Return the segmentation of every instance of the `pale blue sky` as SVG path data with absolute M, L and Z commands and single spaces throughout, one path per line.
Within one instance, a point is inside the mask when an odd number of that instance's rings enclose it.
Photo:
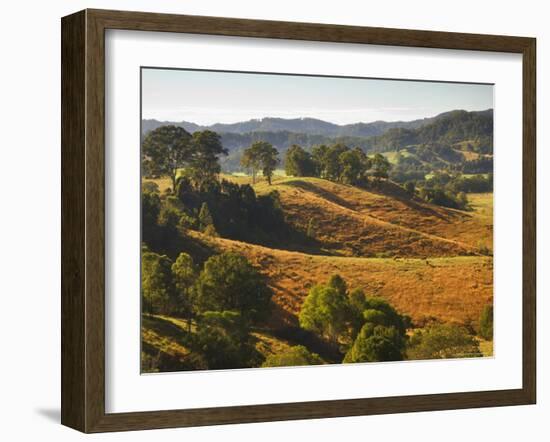
M 316 118 L 339 124 L 346 124 L 358 122 L 410 120 L 433 116 L 453 109 L 484 110 L 493 107 L 493 87 L 488 85 L 397 80 L 357 79 L 325 77 L 176 70 L 144 68 L 142 72 L 142 117 L 162 120 L 179 121 L 183 120 L 205 125 L 216 123 L 231 123 L 267 117 L 296 118 L 305 117 Z

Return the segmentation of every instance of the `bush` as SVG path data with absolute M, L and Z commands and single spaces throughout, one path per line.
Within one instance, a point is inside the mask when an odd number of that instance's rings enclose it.
M 306 347 L 300 345 L 294 346 L 275 354 L 268 356 L 262 366 L 263 367 L 279 367 L 292 366 L 315 365 L 319 365 L 324 363 L 318 354 L 309 352 Z
M 263 359 L 253 345 L 244 319 L 238 312 L 230 311 L 211 311 L 203 314 L 199 320 L 197 332 L 194 338 L 194 348 L 205 359 L 209 369 L 226 369 L 259 366 Z
M 481 357 L 482 355 L 479 348 L 479 344 L 474 337 L 470 335 L 464 327 L 450 324 L 433 324 L 427 328 L 418 331 L 411 337 L 407 351 L 408 359 L 418 360 L 421 359 L 443 359 L 452 358 Z
M 375 325 L 375 323 L 367 322 L 361 329 L 351 348 L 347 353 L 343 361 L 345 363 L 368 362 L 395 361 L 402 360 L 405 343 L 404 336 L 394 326 L 388 327 L 381 325 Z M 375 311 L 377 319 L 384 315 L 380 311 Z

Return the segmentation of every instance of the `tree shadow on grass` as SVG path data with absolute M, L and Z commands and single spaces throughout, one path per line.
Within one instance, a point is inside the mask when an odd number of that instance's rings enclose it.
M 273 336 L 283 339 L 294 345 L 303 345 L 310 351 L 316 353 L 325 361 L 331 364 L 342 363 L 343 356 L 336 346 L 320 338 L 315 334 L 313 333 L 298 327 L 287 327 L 285 328 L 277 329 L 272 331 Z

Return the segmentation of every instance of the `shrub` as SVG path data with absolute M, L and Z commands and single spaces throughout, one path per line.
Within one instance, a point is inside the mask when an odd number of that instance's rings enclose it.
M 402 360 L 405 343 L 404 336 L 394 326 L 388 327 L 381 325 L 375 325 L 375 323 L 367 322 L 361 329 L 351 348 L 347 353 L 343 361 L 345 363 L 368 362 L 395 361 Z M 383 313 L 379 312 L 375 314 L 379 318 Z
M 433 324 L 427 328 L 418 331 L 411 337 L 407 351 L 408 359 L 443 359 L 450 358 L 481 357 L 482 355 L 479 348 L 479 344 L 474 337 L 470 335 L 464 327 L 450 324 Z
M 315 365 L 319 365 L 324 363 L 318 354 L 309 352 L 306 347 L 300 345 L 294 346 L 275 354 L 268 356 L 262 365 L 262 367 L 277 367 L 292 366 Z
M 259 366 L 263 358 L 254 347 L 247 329 L 246 322 L 239 312 L 232 311 L 210 311 L 203 314 L 200 318 L 193 348 L 205 359 L 209 369 L 226 369 Z

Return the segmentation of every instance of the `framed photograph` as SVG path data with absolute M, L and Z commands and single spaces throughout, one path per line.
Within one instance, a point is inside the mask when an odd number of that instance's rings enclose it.
M 62 423 L 84 432 L 98 432 L 531 404 L 536 401 L 535 288 L 535 169 L 535 38 L 96 10 L 87 10 L 62 18 Z

